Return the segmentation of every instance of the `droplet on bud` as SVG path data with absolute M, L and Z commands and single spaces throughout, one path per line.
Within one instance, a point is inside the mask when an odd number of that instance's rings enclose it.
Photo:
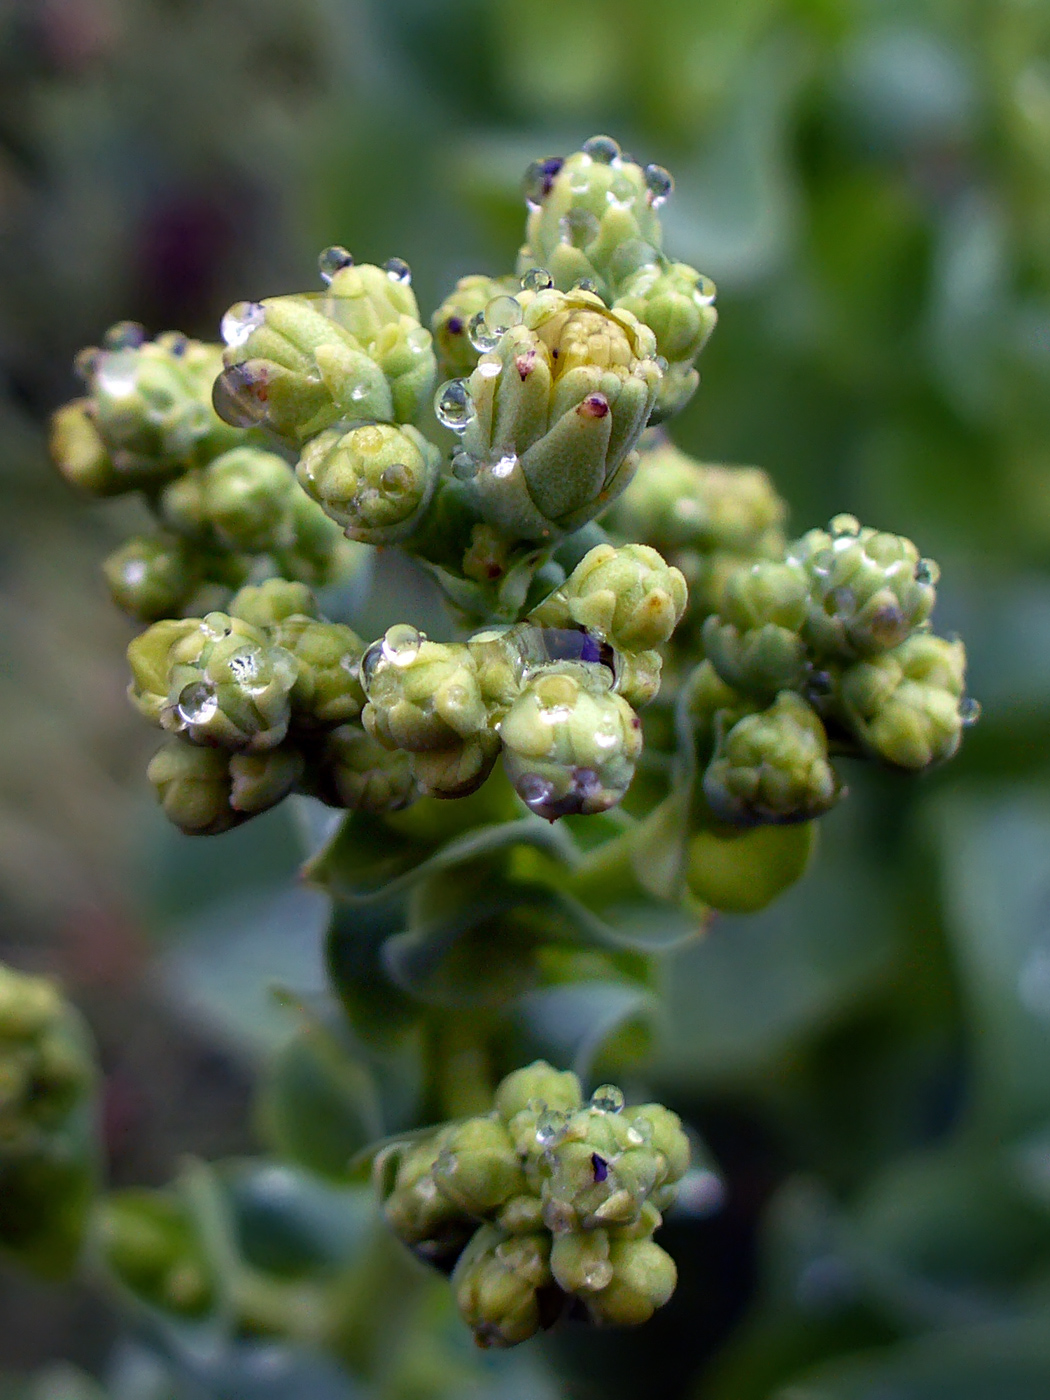
M 625 1106 L 625 1098 L 623 1092 L 618 1086 L 611 1084 L 604 1084 L 595 1089 L 590 1101 L 591 1107 L 597 1111 L 611 1113 L 620 1113 Z
M 608 165 L 621 156 L 621 149 L 618 143 L 611 137 L 604 135 L 596 135 L 584 142 L 582 146 L 583 152 L 596 162 Z
M 238 348 L 246 342 L 252 333 L 265 322 L 265 309 L 260 303 L 242 301 L 231 307 L 223 317 L 220 326 L 220 334 L 225 344 L 230 348 Z
M 259 401 L 256 390 L 261 381 L 259 375 L 250 371 L 246 365 L 235 365 L 223 371 L 215 381 L 212 396 L 213 405 L 218 416 L 233 427 L 250 428 L 264 421 L 266 417 L 265 405 Z
M 595 281 L 590 278 L 579 278 L 573 285 L 573 290 L 586 293 L 597 294 L 597 286 Z
M 504 479 L 512 474 L 518 463 L 518 457 L 512 453 L 500 457 L 491 467 L 491 474 L 499 479 Z
M 523 191 L 526 202 L 532 209 L 537 209 L 551 190 L 554 179 L 564 164 L 563 157 L 548 157 L 531 163 L 526 171 L 523 183 Z
M 103 341 L 105 348 L 111 350 L 134 349 L 142 345 L 147 339 L 145 328 L 137 322 L 126 320 L 116 323 L 107 330 L 104 336 Z
M 546 290 L 554 287 L 554 279 L 546 269 L 537 267 L 528 270 L 521 279 L 521 285 L 524 290 L 535 292 Z
M 409 666 L 415 661 L 422 643 L 426 636 L 410 624 L 397 624 L 388 630 L 382 641 L 382 658 L 398 666 Z
M 657 208 L 666 203 L 674 188 L 674 180 L 670 173 L 664 168 L 655 164 L 650 164 L 645 167 L 645 180 L 649 195 L 649 201 L 653 208 Z
M 568 1123 L 566 1115 L 556 1110 L 546 1109 L 539 1115 L 536 1126 L 535 1135 L 538 1145 L 544 1148 L 554 1147 L 564 1136 Z
M 207 682 L 192 682 L 184 687 L 178 696 L 177 709 L 179 717 L 185 725 L 198 725 L 208 723 L 216 713 L 218 706 L 215 688 Z
M 522 306 L 513 296 L 506 295 L 495 298 L 487 304 L 484 313 L 484 320 L 490 334 L 500 337 L 508 330 L 520 324 L 522 320 Z
M 846 537 L 858 537 L 861 529 L 860 523 L 856 516 L 848 513 L 841 513 L 832 518 L 827 527 L 829 533 L 835 538 Z
M 939 581 L 940 575 L 939 565 L 933 559 L 921 558 L 915 566 L 914 575 L 915 581 L 920 584 L 933 586 Z
M 982 711 L 982 707 L 979 701 L 972 697 L 965 697 L 960 700 L 959 711 L 960 721 L 964 727 L 971 727 L 979 721 Z
M 468 452 L 457 452 L 452 459 L 452 473 L 458 480 L 468 480 L 477 475 L 480 465 L 478 459 Z
M 706 306 L 713 304 L 716 299 L 717 293 L 716 285 L 712 279 L 700 273 L 694 291 L 694 298 L 698 304 Z
M 339 245 L 332 245 L 323 250 L 319 256 L 318 263 L 321 277 L 325 284 L 329 284 L 336 273 L 346 267 L 352 266 L 354 262 L 353 256 L 346 248 Z
M 435 396 L 435 413 L 442 425 L 458 433 L 464 432 L 474 414 L 473 400 L 464 379 L 456 379 L 445 382 L 438 390 Z
M 390 280 L 401 284 L 410 284 L 412 275 L 410 265 L 402 259 L 393 256 L 382 265 Z
M 498 344 L 499 335 L 492 332 L 487 324 L 485 312 L 480 310 L 471 319 L 468 325 L 468 336 L 474 348 L 480 353 L 484 353 L 492 349 Z
M 599 235 L 599 222 L 595 215 L 588 210 L 580 208 L 572 208 L 560 221 L 561 238 L 577 248 L 584 248 Z

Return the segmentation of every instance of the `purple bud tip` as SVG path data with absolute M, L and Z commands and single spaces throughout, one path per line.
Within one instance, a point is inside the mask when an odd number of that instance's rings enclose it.
M 607 1179 L 609 1169 L 608 1164 L 598 1153 L 592 1153 L 591 1160 L 595 1183 L 602 1183 Z
M 534 368 L 536 357 L 536 350 L 530 350 L 515 358 L 515 365 L 521 380 L 523 381 L 527 378 Z
M 550 157 L 542 163 L 541 171 L 543 179 L 542 190 L 544 197 L 550 193 L 554 179 L 564 165 L 564 157 Z
M 449 333 L 454 335 L 458 335 L 462 333 L 464 329 L 464 322 L 459 316 L 451 316 L 446 323 L 446 327 Z
M 602 419 L 610 412 L 609 405 L 605 397 L 600 394 L 594 394 L 587 397 L 579 406 L 578 413 L 582 416 L 597 419 Z

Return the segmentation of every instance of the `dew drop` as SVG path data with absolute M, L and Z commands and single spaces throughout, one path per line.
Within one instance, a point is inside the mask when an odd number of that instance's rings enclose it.
M 538 292 L 552 288 L 555 280 L 545 268 L 535 267 L 528 270 L 521 279 L 521 285 L 524 290 Z
M 595 1089 L 591 1097 L 590 1106 L 597 1111 L 611 1113 L 620 1113 L 625 1106 L 625 1098 L 623 1092 L 618 1086 L 611 1084 L 604 1084 Z
M 518 795 L 530 810 L 542 816 L 548 816 L 554 789 L 551 783 L 538 774 L 527 773 L 520 776 L 515 783 L 515 788 Z
M 115 323 L 105 333 L 103 340 L 104 348 L 114 351 L 139 348 L 146 340 L 147 335 L 144 327 L 139 323 L 128 320 Z
M 608 165 L 621 156 L 622 152 L 618 143 L 611 137 L 604 135 L 596 135 L 584 142 L 581 149 L 595 162 Z
M 831 589 L 825 604 L 828 611 L 844 618 L 852 617 L 856 610 L 857 600 L 855 590 L 845 585 Z
M 700 273 L 693 293 L 694 299 L 699 305 L 706 306 L 712 305 L 716 299 L 717 293 L 716 285 L 713 280 Z
M 508 454 L 503 456 L 491 466 L 491 474 L 499 479 L 504 479 L 510 476 L 513 472 L 518 463 L 518 457 L 514 454 Z
M 383 264 L 384 269 L 391 281 L 406 285 L 411 283 L 412 274 L 409 264 L 402 259 L 393 256 Z
M 562 239 L 577 248 L 584 248 L 597 237 L 599 232 L 599 223 L 597 217 L 587 209 L 575 208 L 562 217 L 559 225 Z
M 608 1260 L 601 1260 L 590 1265 L 582 1271 L 581 1280 L 581 1286 L 590 1291 L 599 1292 L 607 1287 L 612 1281 L 614 1274 L 613 1264 Z
M 257 679 L 259 669 L 257 656 L 253 650 L 246 648 L 232 654 L 229 658 L 227 664 L 233 678 L 239 683 L 246 684 Z
M 407 465 L 400 463 L 394 463 L 385 468 L 380 477 L 380 484 L 386 493 L 396 495 L 401 495 L 408 491 L 412 484 L 412 477 Z
M 856 516 L 848 513 L 841 513 L 832 518 L 828 525 L 827 530 L 834 538 L 854 538 L 859 536 L 861 528 L 860 523 Z
M 139 365 L 139 359 L 132 349 L 101 354 L 95 367 L 94 386 L 97 391 L 116 399 L 128 397 L 135 392 Z
M 480 465 L 478 459 L 468 452 L 457 452 L 452 459 L 452 473 L 458 480 L 468 480 L 477 475 Z
M 597 285 L 593 278 L 579 278 L 573 285 L 573 290 L 586 293 L 597 294 Z
M 360 674 L 363 687 L 367 690 L 383 658 L 383 639 L 372 643 L 365 651 L 360 661 Z
M 544 198 L 549 194 L 556 176 L 564 164 L 563 157 L 550 157 L 530 163 L 526 171 L 523 183 L 523 191 L 527 205 L 534 210 L 539 208 Z
M 521 323 L 523 314 L 521 305 L 514 296 L 507 295 L 496 297 L 489 302 L 484 311 L 484 320 L 490 333 L 500 337 L 507 331 Z
M 214 686 L 207 682 L 201 681 L 191 683 L 184 687 L 178 696 L 177 709 L 180 719 L 187 725 L 200 725 L 208 723 L 214 716 L 218 708 L 218 702 Z
M 353 255 L 344 247 L 337 245 L 333 245 L 324 249 L 319 256 L 318 264 L 321 277 L 326 285 L 330 283 L 337 272 L 354 264 Z
M 222 372 L 216 380 L 213 389 L 212 399 L 216 414 L 233 427 L 250 428 L 265 420 L 267 410 L 257 397 L 258 376 L 250 372 L 245 365 L 236 365 Z
M 265 309 L 260 303 L 243 301 L 234 305 L 225 313 L 220 324 L 220 334 L 225 344 L 230 348 L 238 348 L 246 342 L 252 333 L 265 322 Z
M 446 382 L 438 390 L 435 396 L 435 413 L 442 425 L 458 433 L 464 432 L 474 414 L 474 404 L 464 379 L 455 379 Z
M 409 666 L 415 661 L 425 637 L 419 630 L 410 624 L 397 624 L 388 629 L 382 641 L 382 655 L 383 659 L 401 667 Z
M 568 1120 L 565 1114 L 556 1110 L 546 1109 L 538 1116 L 535 1132 L 536 1143 L 545 1149 L 555 1146 L 563 1138 L 568 1125 Z
M 959 704 L 959 714 L 961 723 L 965 727 L 971 727 L 979 721 L 982 711 L 982 707 L 979 701 L 972 697 L 964 697 Z
M 649 201 L 652 207 L 657 208 L 663 205 L 670 196 L 674 188 L 674 181 L 672 176 L 665 168 L 655 164 L 650 164 L 645 167 L 644 173 L 646 186 L 649 193 Z
M 662 374 L 666 374 L 669 369 L 669 361 L 664 355 L 657 355 L 655 358 L 655 364 Z
M 936 585 L 940 577 L 940 567 L 933 559 L 921 558 L 915 566 L 914 575 L 915 581 L 922 585 Z
M 484 311 L 479 311 L 471 319 L 468 325 L 468 336 L 474 348 L 483 354 L 498 345 L 499 334 L 492 331 L 488 325 Z

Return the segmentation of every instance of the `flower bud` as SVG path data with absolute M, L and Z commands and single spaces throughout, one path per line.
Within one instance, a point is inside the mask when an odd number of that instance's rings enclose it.
M 447 1139 L 447 1130 L 443 1130 L 417 1143 L 395 1144 L 381 1152 L 375 1159 L 373 1173 L 387 1222 L 402 1241 L 413 1246 L 432 1244 L 434 1257 L 440 1257 L 441 1247 L 464 1244 L 474 1228 L 469 1215 L 439 1191 L 433 1175 L 433 1170 Z
M 186 1317 L 199 1317 L 211 1308 L 214 1295 L 206 1254 L 183 1205 L 171 1192 L 141 1189 L 126 1189 L 111 1193 L 101 1206 L 96 1227 L 99 1248 L 106 1264 L 124 1286 L 151 1306 Z
M 453 798 L 467 796 L 477 790 L 489 776 L 500 753 L 500 744 L 497 735 L 489 729 L 483 729 L 447 749 L 433 750 L 412 754 L 411 771 L 420 790 L 427 795 L 442 798 Z
M 270 550 L 276 566 L 284 575 L 316 587 L 347 581 L 369 560 L 371 553 L 368 547 L 345 538 L 342 531 L 303 490 L 295 490 L 290 499 L 290 516 L 288 524 L 288 544 Z
M 549 1240 L 541 1234 L 504 1238 L 498 1230 L 486 1225 L 479 1230 L 457 1265 L 451 1280 L 457 1306 L 466 1323 L 471 1327 L 478 1345 L 485 1347 L 509 1347 L 529 1339 L 541 1328 L 541 1309 L 537 1291 L 550 1285 Z
M 604 667 L 577 665 L 569 669 L 549 667 L 531 677 L 499 726 L 505 769 L 519 796 L 532 811 L 552 821 L 563 815 L 588 814 L 604 811 L 619 802 L 630 784 L 642 745 L 641 722 L 628 703 L 609 689 L 611 678 Z
M 521 285 L 516 277 L 493 278 L 481 273 L 460 278 L 453 290 L 433 315 L 431 325 L 438 354 L 440 373 L 444 378 L 469 375 L 477 363 L 479 353 L 470 335 L 471 322 L 493 301 L 520 291 Z
M 662 1307 L 672 1297 L 677 1281 L 677 1272 L 673 1259 L 651 1239 L 622 1239 L 611 1241 L 609 1256 L 613 1279 L 601 1292 L 587 1296 L 587 1308 L 592 1321 L 598 1325 L 629 1326 L 641 1325 L 649 1320 L 657 1308 Z
M 675 1113 L 658 1103 L 649 1103 L 629 1107 L 624 1110 L 624 1119 L 641 1134 L 649 1148 L 663 1157 L 656 1179 L 661 1186 L 678 1182 L 685 1174 L 689 1167 L 691 1155 L 689 1140 L 682 1128 L 681 1119 Z
M 389 628 L 383 639 L 369 647 L 361 664 L 361 675 L 368 701 L 362 714 L 367 731 L 386 746 L 418 753 L 454 748 L 487 726 L 487 710 L 482 700 L 473 659 L 466 645 L 432 643 L 408 624 Z
M 408 538 L 428 505 L 438 478 L 440 455 L 437 449 L 411 426 L 400 428 L 384 422 L 355 427 L 347 432 L 335 427 L 322 433 L 307 444 L 296 470 L 301 485 L 332 519 L 344 528 L 349 537 L 369 544 L 387 544 Z
M 240 589 L 231 600 L 228 609 L 231 616 L 242 620 L 254 627 L 266 631 L 294 617 L 316 619 L 320 616 L 316 599 L 312 591 L 306 584 L 273 577 L 258 585 L 249 585 Z
M 230 800 L 232 782 L 229 769 L 229 754 L 223 750 L 201 747 L 179 738 L 171 738 L 155 754 L 147 769 L 147 776 L 168 819 L 182 831 L 191 835 L 214 835 L 230 829 L 244 820 L 244 816 L 233 809 Z
M 296 725 L 329 728 L 358 719 L 365 702 L 358 672 L 364 645 L 355 632 L 345 625 L 300 616 L 288 618 L 274 625 L 271 635 L 275 645 L 284 649 L 295 659 L 297 671 L 291 694 L 291 704 Z
M 515 1116 L 526 1110 L 537 1114 L 547 1109 L 563 1112 L 574 1111 L 582 1106 L 582 1093 L 578 1077 L 570 1071 L 556 1071 L 547 1061 L 539 1060 L 506 1076 L 501 1082 L 496 1092 L 495 1105 L 504 1122 L 510 1125 Z
M 800 686 L 806 673 L 807 659 L 800 631 L 807 617 L 809 593 L 804 572 L 797 564 L 762 561 L 738 568 L 726 581 L 719 614 L 707 617 L 703 627 L 704 652 L 725 683 L 742 692 L 768 699 L 784 688 Z
M 596 137 L 565 159 L 555 158 L 534 162 L 526 173 L 525 192 L 530 211 L 526 227 L 526 242 L 517 256 L 519 274 L 538 267 L 550 274 L 556 287 L 566 291 L 582 278 L 592 282 L 597 293 L 611 302 L 620 284 L 639 268 L 659 263 L 663 236 L 656 211 L 671 189 L 670 177 L 662 170 L 652 184 L 646 170 L 623 155 L 609 137 Z
M 918 770 L 951 757 L 959 747 L 964 722 L 962 704 L 965 673 L 965 648 L 960 641 L 949 641 L 926 632 L 917 632 L 896 648 L 870 660 L 858 662 L 842 671 L 835 691 L 847 724 L 867 751 L 883 761 L 905 769 Z
M 103 571 L 115 603 L 130 615 L 141 622 L 153 622 L 180 614 L 201 582 L 201 565 L 199 557 L 181 537 L 166 532 L 148 536 L 134 537 L 111 554 L 103 564 Z
M 663 421 L 681 410 L 696 391 L 700 378 L 693 364 L 710 336 L 718 319 L 714 305 L 715 287 L 711 281 L 683 262 L 665 265 L 652 264 L 638 270 L 620 288 L 615 302 L 616 308 L 629 310 L 654 331 L 658 353 L 669 363 L 660 388 L 653 421 Z
M 790 691 L 782 691 L 766 710 L 745 716 L 729 726 L 720 717 L 716 724 L 718 737 L 714 756 L 703 777 L 703 789 L 710 806 L 722 820 L 741 825 L 806 822 L 830 809 L 840 796 L 840 786 L 828 760 L 826 735 L 821 721 L 806 702 Z
M 565 1234 L 555 1238 L 551 1249 L 550 1264 L 552 1274 L 561 1288 L 569 1293 L 586 1295 L 606 1288 L 613 1279 L 613 1267 L 610 1261 L 610 1243 L 608 1233 L 600 1228 L 590 1231 Z
M 451 1128 L 432 1170 L 433 1178 L 443 1196 L 468 1215 L 479 1216 L 492 1212 L 525 1188 L 525 1182 L 513 1144 L 505 1126 L 497 1119 L 490 1117 L 470 1118 Z
M 326 292 L 284 296 L 231 308 L 223 322 L 226 368 L 215 385 L 215 405 L 225 420 L 243 427 L 261 423 L 289 442 L 301 443 L 342 419 L 368 419 L 380 422 L 411 422 L 417 418 L 432 389 L 436 367 L 430 334 L 419 324 L 418 309 L 409 282 L 373 265 L 349 266 L 334 274 Z
M 474 471 L 461 483 L 478 516 L 510 537 L 519 540 L 554 540 L 594 518 L 626 485 L 635 464 L 631 453 L 651 413 L 660 377 L 652 333 L 627 312 L 611 311 L 592 293 L 544 291 L 525 301 L 520 322 L 507 328 L 492 351 L 484 354 L 464 387 L 463 455 Z
M 838 516 L 827 531 L 812 530 L 789 548 L 789 558 L 803 566 L 810 581 L 810 605 L 803 636 L 819 655 L 849 660 L 875 656 L 896 647 L 928 618 L 934 606 L 939 568 L 931 561 L 921 559 L 913 543 L 906 538 L 861 527 L 853 516 Z
M 325 736 L 315 775 L 317 795 L 334 806 L 376 813 L 397 810 L 407 805 L 419 794 L 408 755 L 397 750 L 392 751 L 355 726 L 341 726 Z
M 668 566 L 656 550 L 644 545 L 630 544 L 618 548 L 604 543 L 590 550 L 560 589 L 540 606 L 534 614 L 535 620 L 555 626 L 576 625 L 607 639 L 617 648 L 630 652 L 649 650 L 667 642 L 686 608 L 687 588 L 681 572 Z
M 295 479 L 286 462 L 275 454 L 245 445 L 216 458 L 201 472 L 203 516 L 220 544 L 228 549 L 254 553 L 269 551 L 290 543 L 289 515 L 291 498 L 295 490 Z
M 118 472 L 92 417 L 90 399 L 80 398 L 62 406 L 52 415 L 49 438 L 49 449 L 52 459 L 65 479 L 72 485 L 91 495 L 102 497 L 116 495 L 135 488 L 139 480 Z

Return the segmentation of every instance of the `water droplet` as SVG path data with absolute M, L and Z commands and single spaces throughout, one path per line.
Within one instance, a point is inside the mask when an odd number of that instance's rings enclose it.
M 123 583 L 130 587 L 136 587 L 146 579 L 147 573 L 147 565 L 142 559 L 127 561 L 123 566 L 121 573 Z
M 544 268 L 535 267 L 527 271 L 521 279 L 521 285 L 524 290 L 537 292 L 549 289 L 554 286 L 554 280 L 550 273 Z
M 483 353 L 493 349 L 498 343 L 500 336 L 489 328 L 484 311 L 479 311 L 471 319 L 468 325 L 468 336 L 475 349 Z
M 982 713 L 982 707 L 979 701 L 972 697 L 964 697 L 959 704 L 959 714 L 961 722 L 964 727 L 970 727 L 977 723 Z
M 625 1106 L 625 1098 L 623 1092 L 618 1086 L 611 1084 L 604 1084 L 595 1089 L 591 1097 L 590 1103 L 592 1108 L 598 1111 L 612 1113 L 620 1113 Z
M 828 578 L 833 571 L 835 563 L 835 555 L 831 549 L 822 549 L 812 556 L 809 561 L 809 570 L 818 578 Z
M 478 459 L 468 452 L 457 452 L 452 459 L 452 473 L 458 480 L 468 480 L 477 475 L 480 465 Z
M 582 1272 L 580 1279 L 581 1286 L 590 1291 L 598 1292 L 604 1289 L 612 1282 L 614 1271 L 612 1263 L 608 1260 L 601 1260 L 588 1265 Z
M 852 617 L 856 610 L 857 600 L 855 590 L 848 586 L 840 586 L 831 590 L 825 602 L 826 610 L 844 618 Z
M 139 358 L 132 349 L 101 354 L 96 365 L 94 380 L 94 387 L 97 392 L 103 393 L 113 398 L 123 398 L 135 393 L 139 364 Z
M 538 209 L 544 198 L 549 194 L 556 176 L 564 164 L 564 157 L 548 157 L 531 163 L 526 170 L 523 185 L 523 191 L 526 202 L 532 209 Z
M 227 664 L 232 676 L 237 682 L 246 684 L 256 679 L 259 671 L 258 658 L 254 650 L 246 648 L 232 654 L 229 658 Z
M 545 1109 L 538 1117 L 535 1132 L 536 1141 L 542 1148 L 549 1148 L 555 1146 L 564 1136 L 568 1123 L 568 1118 L 564 1113 L 550 1109 Z
M 497 358 L 482 358 L 478 363 L 476 369 L 478 374 L 484 379 L 494 379 L 500 376 L 502 372 L 502 362 Z
M 582 146 L 583 152 L 596 162 L 608 165 L 621 156 L 622 152 L 618 142 L 606 135 L 596 135 L 584 142 Z
M 514 454 L 509 454 L 502 457 L 491 466 L 491 474 L 500 479 L 504 479 L 511 475 L 518 463 L 518 457 Z
M 464 379 L 449 380 L 439 388 L 435 396 L 435 413 L 442 425 L 458 433 L 464 432 L 474 414 L 474 404 Z
M 527 773 L 520 776 L 515 783 L 515 788 L 518 795 L 529 809 L 541 816 L 547 816 L 554 791 L 553 785 L 539 774 Z
M 716 285 L 713 280 L 700 273 L 693 293 L 694 299 L 699 305 L 707 306 L 713 304 L 716 299 L 717 293 Z
M 145 343 L 147 336 L 145 329 L 141 324 L 133 321 L 125 320 L 116 323 L 105 332 L 103 343 L 106 349 L 117 351 L 128 349 L 135 349 Z
M 382 641 L 382 655 L 383 659 L 401 667 L 409 666 L 415 661 L 422 643 L 426 636 L 410 624 L 397 624 L 388 629 Z
M 664 355 L 657 355 L 655 358 L 655 363 L 662 374 L 666 374 L 669 369 L 669 361 Z
M 214 383 L 212 398 L 215 411 L 226 422 L 238 428 L 251 428 L 266 419 L 266 406 L 258 400 L 257 393 L 260 377 L 242 364 L 231 367 L 221 373 Z
M 634 1147 L 643 1146 L 651 1140 L 653 1131 L 651 1121 L 645 1117 L 637 1117 L 632 1122 L 626 1133 L 626 1137 L 629 1144 Z
M 360 672 L 363 687 L 367 690 L 377 670 L 383 659 L 383 640 L 380 639 L 369 646 L 361 657 Z
M 366 383 L 360 383 L 355 385 L 351 391 L 350 397 L 353 402 L 360 402 L 369 396 L 370 388 Z
M 508 295 L 495 298 L 489 302 L 484 311 L 484 319 L 490 333 L 499 336 L 522 322 L 522 307 L 515 297 Z
M 185 725 L 202 725 L 208 723 L 214 716 L 218 708 L 218 702 L 214 686 L 207 682 L 201 681 L 191 683 L 184 687 L 178 696 L 177 709 L 179 717 Z
M 333 245 L 324 249 L 319 256 L 318 263 L 321 278 L 325 284 L 329 284 L 336 273 L 345 268 L 353 265 L 354 261 L 353 255 L 344 247 L 337 245 Z
M 674 180 L 670 173 L 664 168 L 655 164 L 650 164 L 645 167 L 644 173 L 646 186 L 649 193 L 649 202 L 654 209 L 662 206 L 670 196 L 674 188 Z
M 265 318 L 265 309 L 260 303 L 243 301 L 234 305 L 225 313 L 220 324 L 220 334 L 225 344 L 230 348 L 238 348 L 245 343 L 254 331 L 263 325 Z
M 859 536 L 861 528 L 860 523 L 856 516 L 846 513 L 841 513 L 832 518 L 827 527 L 828 532 L 835 538 L 854 538 Z
M 588 210 L 580 208 L 572 208 L 561 220 L 559 225 L 562 239 L 577 248 L 584 248 L 598 236 L 600 226 L 597 217 Z
M 573 290 L 586 293 L 597 294 L 597 285 L 593 278 L 579 278 L 573 285 Z
M 933 559 L 921 558 L 915 566 L 914 575 L 915 581 L 922 585 L 936 585 L 940 577 L 940 567 Z
M 402 259 L 393 256 L 383 264 L 384 269 L 391 280 L 398 283 L 407 285 L 411 283 L 412 274 L 409 264 Z

